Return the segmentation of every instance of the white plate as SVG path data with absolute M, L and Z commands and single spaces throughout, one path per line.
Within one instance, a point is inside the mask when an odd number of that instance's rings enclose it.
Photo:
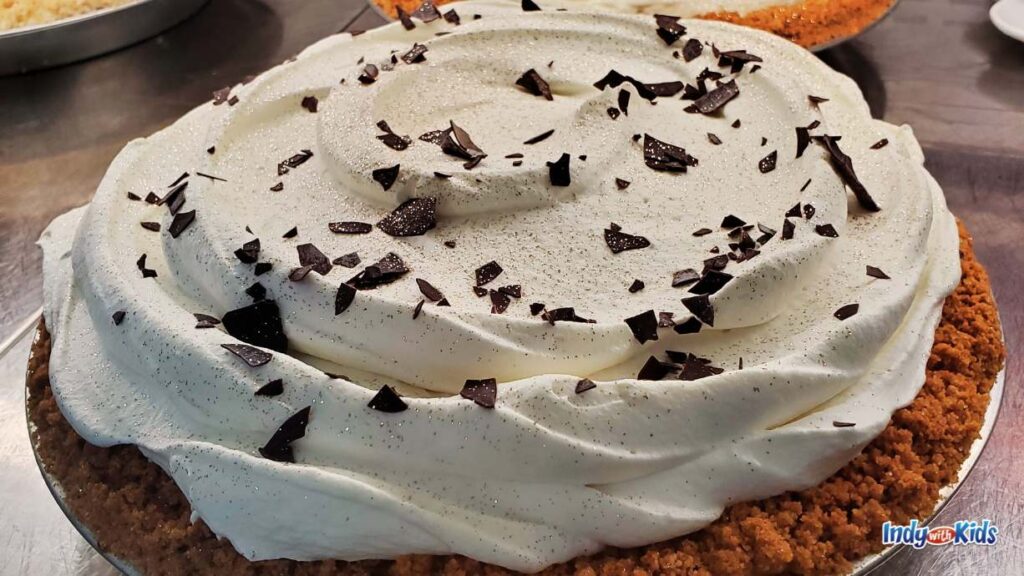
M 155 35 L 175 25 L 194 13 L 209 0 L 137 0 L 124 5 L 113 7 L 50 23 L 12 29 L 0 32 L 0 76 L 55 66 L 85 59 L 119 49 Z

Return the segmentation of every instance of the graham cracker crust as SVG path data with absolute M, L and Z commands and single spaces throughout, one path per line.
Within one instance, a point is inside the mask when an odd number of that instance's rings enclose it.
M 981 428 L 991 388 L 1005 358 L 998 317 L 987 274 L 974 257 L 971 238 L 960 225 L 962 281 L 945 303 L 927 367 L 925 384 L 911 405 L 895 413 L 888 427 L 849 464 L 817 487 L 730 507 L 709 527 L 684 537 L 636 549 L 610 549 L 545 569 L 541 574 L 582 576 L 832 574 L 848 573 L 854 561 L 881 550 L 882 522 L 904 523 L 931 515 L 942 487 L 956 481 L 958 472 Z M 68 507 L 94 534 L 103 550 L 122 558 L 147 575 L 209 574 L 224 575 L 343 575 L 347 576 L 441 574 L 446 576 L 511 574 L 505 569 L 458 556 L 407 556 L 396 560 L 299 562 L 287 560 L 250 562 L 237 553 L 227 540 L 219 540 L 201 521 L 190 523 L 191 507 L 173 481 L 132 446 L 100 448 L 87 444 L 66 422 L 52 397 L 48 375 L 50 336 L 41 322 L 28 365 L 29 417 L 38 429 L 33 439 L 46 470 L 63 486 Z
M 774 33 L 806 48 L 823 45 L 833 41 L 860 33 L 885 14 L 897 0 L 803 0 L 791 5 L 771 6 L 741 15 L 736 12 L 724 11 L 701 14 L 695 18 L 702 19 L 725 21 Z M 372 0 L 383 12 L 393 19 L 397 18 L 398 7 L 411 14 L 424 0 Z M 434 0 L 436 5 L 440 6 L 455 0 Z

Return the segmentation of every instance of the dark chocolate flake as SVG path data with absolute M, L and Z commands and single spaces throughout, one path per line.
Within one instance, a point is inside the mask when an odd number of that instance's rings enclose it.
M 627 290 L 631 293 L 637 293 L 645 288 L 645 283 L 641 280 L 635 278 Z
M 536 144 L 545 140 L 549 137 L 554 133 L 554 128 L 531 138 L 522 143 L 526 145 L 531 145 Z M 512 156 L 510 155 L 505 157 L 508 158 Z M 521 155 L 518 157 L 522 157 Z
M 298 235 L 298 231 L 297 227 L 293 227 L 290 229 L 282 235 L 282 238 L 289 239 L 296 237 Z
M 305 109 L 311 113 L 316 113 L 318 110 L 318 99 L 313 95 L 303 97 L 301 103 L 301 107 Z
M 691 234 L 696 237 L 701 237 L 712 233 L 713 231 L 711 229 L 707 228 L 701 228 Z
M 284 187 L 283 182 L 279 182 L 271 187 L 270 186 L 270 191 L 277 192 L 283 191 Z
M 815 215 L 816 211 L 815 207 L 809 203 L 803 206 L 803 217 L 809 220 Z
M 421 299 L 414 308 L 413 313 L 413 320 L 417 319 L 420 315 L 423 307 L 426 301 Z
M 825 135 L 813 138 L 825 147 L 830 155 L 832 165 L 834 169 L 847 186 L 851 188 L 861 207 L 871 212 L 876 212 L 881 209 L 868 192 L 855 173 L 852 159 L 839 148 L 837 137 Z
M 370 84 L 376 81 L 376 80 L 379 75 L 379 69 L 376 65 L 370 64 L 366 64 L 358 78 L 359 82 L 363 84 Z
M 689 62 L 695 59 L 701 55 L 703 51 L 703 46 L 702 42 L 694 38 L 690 38 L 685 44 L 682 51 L 682 54 L 684 61 Z
M 243 244 L 242 248 L 238 249 L 234 253 L 241 262 L 248 264 L 253 264 L 257 262 L 260 251 L 260 243 L 259 239 L 255 239 Z
M 407 273 L 409 269 L 397 254 L 389 253 L 377 262 L 368 266 L 361 272 L 346 282 L 358 290 L 368 290 L 393 282 Z
M 562 187 L 566 187 L 570 185 L 571 181 L 570 168 L 569 170 L 570 155 L 564 152 L 557 161 L 551 162 L 546 162 L 549 169 L 549 176 L 550 182 L 553 186 Z
M 114 324 L 119 326 L 123 321 L 126 315 L 126 311 L 121 310 L 115 311 L 112 315 L 112 319 Z
M 859 304 L 853 303 L 841 307 L 834 312 L 834 317 L 842 321 L 847 319 L 857 314 L 859 310 Z
M 312 243 L 297 245 L 296 249 L 298 254 L 300 266 L 309 266 L 314 271 L 321 275 L 326 275 L 331 271 L 332 265 L 329 258 Z
M 544 311 L 545 305 L 542 303 L 530 303 L 530 312 L 533 317 L 539 314 Z
M 774 170 L 776 166 L 777 158 L 777 151 L 773 151 L 765 157 L 759 161 L 758 166 L 759 171 L 763 174 L 768 173 Z
M 444 13 L 443 16 L 444 20 L 451 24 L 456 25 L 461 25 L 461 19 L 457 12 L 453 9 Z
M 371 232 L 372 228 L 372 225 L 368 223 L 353 221 L 344 221 L 340 222 L 332 222 L 328 224 L 328 227 L 331 232 L 338 234 L 365 234 Z
M 377 227 L 388 235 L 396 237 L 405 237 L 422 235 L 436 226 L 436 199 L 432 197 L 411 198 L 404 202 L 377 223 Z
M 196 212 L 197 211 L 193 210 L 188 212 L 181 212 L 175 215 L 168 229 L 169 234 L 174 238 L 178 238 L 195 220 Z
M 669 82 L 653 83 L 644 84 L 644 86 L 658 97 L 671 97 L 676 95 L 684 89 L 685 85 L 682 81 L 670 81 Z
M 620 112 L 617 108 L 613 107 L 608 107 L 607 112 L 608 116 L 613 120 L 615 120 L 620 116 Z
M 147 230 L 155 232 L 159 232 L 161 229 L 160 223 L 156 222 L 145 221 L 140 223 L 141 227 Z
M 833 225 L 829 224 L 824 224 L 820 225 L 815 225 L 815 232 L 819 235 L 824 237 L 833 238 L 837 238 L 839 235 Z
M 420 291 L 423 295 L 425 297 L 432 302 L 436 302 L 444 299 L 443 293 L 427 281 L 417 277 L 416 282 Z
M 267 292 L 265 287 L 260 283 L 256 282 L 245 290 L 245 293 L 251 297 L 254 302 L 259 302 L 265 300 Z
M 256 347 L 243 344 L 222 344 L 221 346 L 235 355 L 251 367 L 257 367 L 262 366 L 271 361 L 273 356 L 269 353 Z
M 390 189 L 397 179 L 400 168 L 400 164 L 397 164 L 391 167 L 375 169 L 371 174 L 372 179 L 380 184 L 385 191 Z
M 341 266 L 347 268 L 353 268 L 358 265 L 361 261 L 358 253 L 354 252 L 339 257 L 333 260 L 332 264 Z
M 506 294 L 497 290 L 491 289 L 489 293 L 491 304 L 491 314 L 501 314 L 506 311 L 511 302 L 510 297 Z
M 270 271 L 273 267 L 272 263 L 266 262 L 257 262 L 254 268 L 254 273 L 256 276 L 260 276 Z
M 637 375 L 636 379 L 641 380 L 661 380 L 670 373 L 674 369 L 670 366 L 658 360 L 655 356 L 650 356 Z
M 261 300 L 250 305 L 230 311 L 224 315 L 222 321 L 225 329 L 232 336 L 245 343 L 284 353 L 288 351 L 288 340 L 284 333 L 278 306 L 273 300 Z
M 491 378 L 478 380 L 467 379 L 459 395 L 474 402 L 478 405 L 485 408 L 494 408 L 496 402 L 497 388 L 495 379 Z
M 827 98 L 812 95 L 808 95 L 808 99 L 811 104 L 816 106 L 821 103 L 827 102 L 830 100 Z
M 709 132 L 708 134 L 707 132 L 707 137 L 710 143 L 717 146 L 722 144 L 721 140 L 718 136 L 714 134 Z
M 367 406 L 372 409 L 386 413 L 398 413 L 408 409 L 408 405 L 397 393 L 393 388 L 385 384 L 375 395 L 369 402 Z
M 521 0 L 521 8 L 523 12 L 528 12 L 539 11 L 542 9 L 532 0 Z
M 618 190 L 625 190 L 630 186 L 631 182 L 620 178 L 615 178 L 615 183 Z
M 682 299 L 682 304 L 698 319 L 704 324 L 710 326 L 714 326 L 714 309 L 707 295 L 700 295 Z
M 677 271 L 673 274 L 671 285 L 674 287 L 682 287 L 700 280 L 700 275 L 692 268 L 690 269 L 685 269 Z
M 522 297 L 522 289 L 520 284 L 516 284 L 514 285 L 509 285 L 498 288 L 498 291 L 513 298 L 518 299 Z
M 687 321 L 675 325 L 674 331 L 679 334 L 693 334 L 701 331 L 703 324 L 695 317 L 690 317 Z
M 647 248 L 651 245 L 650 241 L 642 236 L 628 234 L 612 228 L 608 228 L 604 230 L 604 238 L 606 243 L 613 253 L 617 254 L 624 251 Z
M 275 379 L 260 387 L 254 394 L 254 395 L 258 396 L 273 397 L 281 395 L 284 391 L 282 379 Z
M 127 191 L 127 198 L 132 201 L 140 201 L 141 197 L 134 193 L 129 191 L 128 193 Z
M 575 386 L 575 394 L 580 394 L 589 390 L 596 388 L 596 384 L 592 380 L 584 378 L 578 381 Z
M 625 322 L 629 327 L 632 332 L 635 339 L 641 344 L 651 341 L 658 341 L 657 327 L 658 329 L 658 319 L 653 309 L 649 310 L 636 316 L 626 318 Z
M 628 107 L 630 99 L 630 92 L 622 88 L 619 93 L 617 98 L 618 106 L 623 115 L 628 116 Z
M 686 172 L 688 167 L 697 166 L 698 160 L 686 153 L 685 149 L 666 143 L 645 133 L 644 138 L 644 159 L 647 166 L 657 171 Z
M 706 115 L 715 113 L 728 102 L 739 95 L 739 90 L 734 80 L 729 80 L 699 98 L 692 104 L 686 107 L 685 111 L 691 113 L 698 113 Z
M 424 62 L 426 60 L 425 55 L 428 50 L 426 46 L 418 43 L 414 43 L 413 47 L 407 52 L 401 56 L 401 60 L 407 64 L 412 64 Z
M 886 280 L 891 279 L 886 273 L 879 268 L 871 265 L 866 265 L 866 274 L 871 277 L 878 279 L 882 279 Z
M 728 229 L 732 230 L 746 225 L 746 222 L 735 215 L 729 214 L 723 218 L 723 220 L 721 223 L 721 228 Z
M 878 150 L 885 147 L 889 142 L 887 139 L 883 138 L 869 147 L 873 150 Z
M 482 286 L 487 284 L 499 276 L 503 271 L 502 267 L 495 261 L 491 261 L 475 270 L 475 276 L 476 286 Z
M 334 312 L 336 316 L 347 310 L 354 300 L 357 290 L 352 286 L 347 283 L 343 283 L 339 287 L 336 293 L 335 302 L 335 310 Z
M 795 226 L 793 222 L 786 218 L 783 225 L 782 230 L 781 240 L 791 240 L 794 236 L 795 230 Z
M 833 427 L 840 428 L 855 427 L 857 425 L 853 422 L 839 421 L 833 421 L 832 423 Z
M 702 278 L 688 290 L 691 294 L 708 295 L 716 293 L 728 283 L 734 277 L 727 273 L 716 270 L 707 270 L 702 276 Z
M 259 451 L 264 458 L 278 462 L 295 463 L 292 442 L 304 437 L 308 423 L 311 407 L 307 406 L 287 419 L 277 430 L 271 438 Z
M 671 45 L 686 33 L 686 28 L 678 22 L 680 17 L 667 15 L 656 14 L 654 16 L 657 26 L 657 34 L 667 45 Z
M 541 96 L 549 101 L 553 100 L 553 96 L 549 84 L 537 73 L 535 69 L 531 68 L 524 73 L 516 80 L 515 84 L 521 87 L 531 94 L 537 96 Z

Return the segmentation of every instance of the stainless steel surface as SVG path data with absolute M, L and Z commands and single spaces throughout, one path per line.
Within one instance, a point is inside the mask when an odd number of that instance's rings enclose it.
M 987 447 L 969 477 L 935 520 L 945 525 L 957 519 L 989 517 L 1000 527 L 1000 543 L 992 547 L 935 547 L 898 554 L 874 574 L 887 575 L 948 574 L 953 575 L 1024 574 L 1024 460 L 1018 456 L 1024 441 L 1024 390 L 1024 251 L 1017 247 L 1024 236 L 1024 45 L 1002 35 L 989 23 L 986 0 L 903 0 L 889 18 L 859 38 L 818 54 L 826 63 L 857 80 L 876 117 L 913 126 L 928 159 L 927 166 L 943 187 L 950 206 L 975 234 L 975 250 L 990 272 L 999 303 L 1009 353 L 1002 412 Z M 152 133 L 211 96 L 210 92 L 279 62 L 314 41 L 340 29 L 365 30 L 383 22 L 359 0 L 214 0 L 194 17 L 155 38 L 98 59 L 26 75 L 0 78 L 0 340 L 12 334 L 41 304 L 40 256 L 33 244 L 47 222 L 56 215 L 88 200 L 111 159 L 128 140 Z M 13 523 L 10 509 L 0 505 L 0 574 L 80 574 L 73 546 L 61 544 L 76 536 L 70 526 L 37 528 Z M 37 502 L 40 514 L 61 514 L 37 476 L 35 485 L 16 486 L 25 507 Z M 8 541 L 14 550 L 62 550 L 64 560 L 18 568 L 26 552 L 10 557 Z M 13 393 L 18 398 L 17 413 L 0 412 L 3 421 L 22 415 L 22 365 L 16 367 L 17 391 L 0 386 L 0 398 Z M 0 433 L 0 470 L 27 464 L 8 454 L 6 436 Z
M 125 5 L 113 7 L 50 23 L 31 26 L 0 32 L 0 75 L 17 73 L 60 65 L 85 59 L 119 49 L 150 37 L 179 23 L 204 5 L 209 0 L 139 0 Z

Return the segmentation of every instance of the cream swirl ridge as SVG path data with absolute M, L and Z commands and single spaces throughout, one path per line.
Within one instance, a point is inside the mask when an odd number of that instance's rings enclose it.
M 456 553 L 529 571 L 608 545 L 640 545 L 680 535 L 711 522 L 727 503 L 815 484 L 855 455 L 917 391 L 943 299 L 958 279 L 956 228 L 910 131 L 873 120 L 855 86 L 798 48 L 765 34 L 717 23 L 686 22 L 687 36 L 671 46 L 656 34 L 652 18 L 547 11 L 523 14 L 517 5 L 482 2 L 455 6 L 461 25 L 441 19 L 326 39 L 215 103 L 200 107 L 166 130 L 130 145 L 115 160 L 90 206 L 56 222 L 45 235 L 47 322 L 54 334 L 53 386 L 63 411 L 81 435 L 98 444 L 136 443 L 180 485 L 199 516 L 249 558 L 354 559 L 416 553 Z M 708 92 L 734 80 L 740 94 L 709 114 L 688 113 L 680 92 L 647 100 L 653 85 L 678 81 Z M 437 226 L 413 236 L 390 236 L 378 224 L 413 197 L 435 199 Z M 882 211 L 870 213 L 848 193 L 849 167 L 825 145 L 798 137 L 834 135 Z M 266 458 L 274 430 L 309 405 L 309 426 L 287 446 L 295 463 Z M 464 129 L 487 158 L 462 158 L 419 136 L 453 126 Z M 126 201 L 127 193 L 167 188 L 186 170 L 184 198 L 160 204 Z M 497 380 L 493 411 L 457 395 L 467 380 Z M 383 384 L 396 388 L 408 410 L 385 414 L 368 406 Z M 231 315 L 254 306 L 275 310 L 252 331 L 235 329 Z M 261 344 L 270 361 L 252 367 L 220 346 Z M 719 61 L 709 46 L 759 55 L 758 69 Z M 551 87 L 552 100 L 515 82 L 531 68 Z M 689 61 L 674 54 L 691 37 L 706 42 L 705 53 Z M 229 328 L 196 329 L 196 311 L 224 319 Z M 566 155 L 569 186 L 555 186 L 553 167 Z M 277 379 L 284 392 L 270 397 L 254 393 Z M 387 146 L 380 121 L 407 145 Z M 636 81 L 598 82 L 613 70 Z M 883 267 L 888 280 L 865 275 L 866 266 Z M 854 303 L 859 312 L 840 320 L 835 311 Z M 139 221 L 161 221 L 159 233 L 139 227 Z M 393 183 L 373 174 L 397 166 Z M 652 332 L 648 321 L 660 313 L 664 325 Z M 581 377 L 597 385 L 576 395 Z M 401 59 L 419 44 L 422 58 Z

